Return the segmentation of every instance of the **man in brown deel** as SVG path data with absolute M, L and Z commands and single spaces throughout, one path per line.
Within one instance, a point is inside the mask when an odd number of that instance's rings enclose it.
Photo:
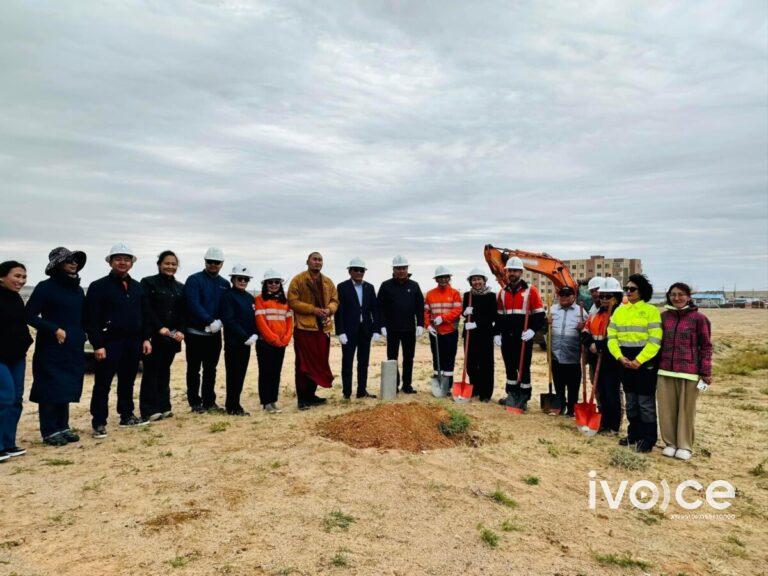
M 333 281 L 321 274 L 323 259 L 321 253 L 313 252 L 307 258 L 307 271 L 300 273 L 291 280 L 287 295 L 288 306 L 294 311 L 295 319 L 294 335 L 295 361 L 295 382 L 299 410 L 306 410 L 313 406 L 325 403 L 327 399 L 316 396 L 317 385 L 330 389 L 334 377 L 329 366 L 330 336 L 333 330 L 333 316 L 339 305 L 337 291 Z

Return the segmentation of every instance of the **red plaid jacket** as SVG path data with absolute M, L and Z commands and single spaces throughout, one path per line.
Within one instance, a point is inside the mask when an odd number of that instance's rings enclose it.
M 690 305 L 685 310 L 679 310 L 669 307 L 661 314 L 663 333 L 659 369 L 707 377 L 711 376 L 712 362 L 711 325 L 709 319 L 698 311 L 696 306 Z

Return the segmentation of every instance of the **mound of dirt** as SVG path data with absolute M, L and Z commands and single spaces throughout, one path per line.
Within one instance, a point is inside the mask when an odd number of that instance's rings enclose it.
M 397 449 L 412 452 L 457 446 L 462 440 L 458 437 L 448 437 L 440 431 L 440 424 L 449 421 L 450 416 L 447 410 L 438 405 L 415 403 L 402 403 L 382 404 L 373 408 L 351 412 L 322 421 L 318 426 L 321 436 L 358 448 Z

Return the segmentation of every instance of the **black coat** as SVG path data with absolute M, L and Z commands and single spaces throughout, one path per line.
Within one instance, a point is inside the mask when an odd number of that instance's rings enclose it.
M 495 292 L 490 291 L 482 295 L 472 294 L 472 303 L 473 313 L 471 317 L 471 321 L 476 323 L 477 327 L 472 333 L 477 335 L 492 336 L 496 334 L 495 322 L 497 315 L 497 305 Z M 463 293 L 463 311 L 469 306 L 469 292 Z M 466 338 L 466 329 L 463 336 Z M 469 320 L 466 316 L 464 320 Z
M 243 346 L 246 340 L 252 335 L 257 333 L 255 314 L 255 297 L 248 292 L 234 288 L 229 288 L 222 296 L 219 309 L 224 331 L 225 346 Z
M 382 282 L 378 294 L 378 302 L 381 325 L 389 331 L 415 332 L 416 326 L 424 326 L 424 297 L 418 284 L 409 278 L 404 282 L 400 282 L 394 278 Z
M 368 336 L 380 331 L 380 322 L 378 304 L 374 287 L 370 283 L 363 281 L 362 285 L 363 297 L 361 306 L 353 281 L 350 279 L 338 284 L 337 289 L 339 301 L 339 306 L 334 316 L 335 331 L 337 335 L 345 334 L 351 339 L 356 339 L 361 322 L 365 331 Z
M 152 336 L 153 345 L 159 344 L 178 351 L 181 349 L 181 344 L 170 337 L 158 335 L 158 331 L 164 327 L 172 331 L 186 332 L 186 302 L 183 284 L 163 274 L 158 274 L 141 279 L 141 284 L 147 303 L 145 321 Z
M 18 293 L 0 286 L 0 362 L 7 364 L 15 363 L 24 358 L 26 353 L 33 341 L 28 328 L 23 300 Z
M 86 330 L 89 340 L 95 350 L 104 347 L 106 343 L 125 338 L 147 340 L 151 334 L 150 326 L 143 320 L 148 316 L 146 299 L 140 284 L 129 276 L 127 278 L 127 290 L 122 281 L 114 272 L 91 283 L 86 294 Z
M 64 274 L 56 274 L 49 279 L 37 284 L 27 304 L 27 322 L 37 330 L 36 343 L 33 359 L 33 382 L 29 399 L 34 402 L 59 403 L 79 402 L 81 396 L 85 369 L 84 345 L 86 338 L 83 325 L 84 293 L 80 285 L 80 278 L 72 278 Z M 59 328 L 66 332 L 66 338 L 63 344 L 59 343 L 54 335 Z

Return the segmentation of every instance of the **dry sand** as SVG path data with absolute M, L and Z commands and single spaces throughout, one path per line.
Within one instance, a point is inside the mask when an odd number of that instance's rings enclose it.
M 645 472 L 618 469 L 609 464 L 615 438 L 584 438 L 566 418 L 543 415 L 534 407 L 529 415 L 512 416 L 494 404 L 472 403 L 464 407 L 486 442 L 477 448 L 461 446 L 416 453 L 354 448 L 319 436 L 315 428 L 325 417 L 376 405 L 376 400 L 341 402 L 340 383 L 334 386 L 326 406 L 298 413 L 292 389 L 293 352 L 287 354 L 281 390 L 282 414 L 269 416 L 259 410 L 254 357 L 248 375 L 243 404 L 254 413 L 250 418 L 190 414 L 184 401 L 184 355 L 174 364 L 173 389 L 176 417 L 141 429 L 119 429 L 113 411 L 107 440 L 91 440 L 87 410 L 93 376 L 87 377 L 84 398 L 72 411 L 72 423 L 83 432 L 82 442 L 61 448 L 46 447 L 39 442 L 36 405 L 26 402 L 18 442 L 30 448 L 28 454 L 0 465 L 3 505 L 0 514 L 0 575 L 172 574 L 176 575 L 325 574 L 389 575 L 518 574 L 765 574 L 768 557 L 768 473 L 754 468 L 768 458 L 768 385 L 765 369 L 746 376 L 720 376 L 699 403 L 697 453 L 690 463 L 669 460 L 654 450 Z M 642 513 L 626 503 L 613 511 L 601 500 L 596 511 L 587 508 L 589 470 L 616 487 L 621 479 L 676 483 L 693 477 L 706 486 L 715 479 L 728 479 L 739 491 L 728 520 L 673 519 L 674 504 L 664 513 Z M 767 310 L 725 310 L 708 312 L 714 324 L 719 359 L 750 342 L 766 348 Z M 439 402 L 428 397 L 429 349 L 420 342 L 415 371 L 418 402 Z M 534 405 L 546 384 L 545 355 L 537 350 L 534 359 Z M 373 349 L 370 376 L 374 392 L 385 347 L 377 344 Z M 622 566 L 598 555 L 614 553 L 647 562 L 647 567 Z M 479 524 L 500 536 L 496 549 L 481 539 Z M 488 497 L 497 489 L 516 501 L 513 508 Z M 334 342 L 331 366 L 340 369 L 340 348 Z M 497 384 L 503 381 L 501 361 L 497 351 Z M 217 389 L 223 391 L 223 359 Z

